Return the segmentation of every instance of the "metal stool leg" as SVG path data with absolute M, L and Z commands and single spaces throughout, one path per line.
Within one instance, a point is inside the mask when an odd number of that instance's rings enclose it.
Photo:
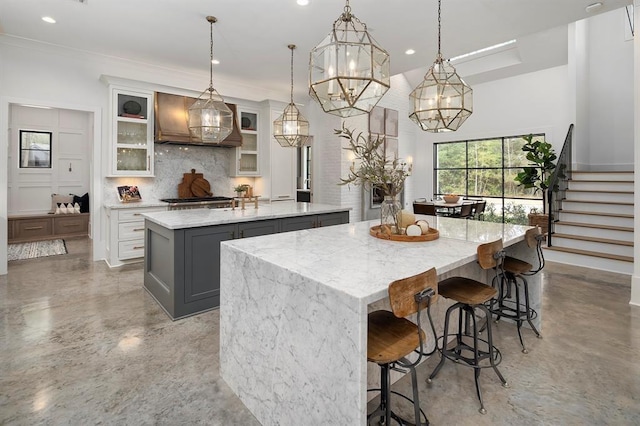
M 491 326 L 487 326 L 487 340 L 489 348 L 489 357 L 490 363 L 492 367 L 496 373 L 502 383 L 503 387 L 509 387 L 508 383 L 503 376 L 499 370 L 496 364 L 496 360 L 497 354 L 494 347 L 492 337 L 492 333 Z M 484 311 L 488 315 L 489 313 L 487 309 L 484 305 L 478 305 L 478 307 Z
M 521 311 L 520 290 L 517 280 L 516 276 L 510 274 L 509 278 L 513 285 L 515 292 L 516 296 L 515 307 L 515 319 L 517 327 L 517 331 L 520 342 L 522 348 L 522 352 L 526 354 L 529 353 L 524 343 L 521 329 L 524 321 L 523 317 L 526 315 Z
M 541 334 L 535 326 L 532 321 L 530 304 L 528 284 L 527 280 L 522 277 L 521 277 L 523 281 L 524 292 L 525 296 L 526 314 L 526 319 L 527 321 L 538 338 L 541 338 Z
M 478 336 L 478 331 L 476 318 L 474 310 L 472 307 L 465 307 L 465 311 L 470 312 L 473 325 L 473 332 L 474 366 L 474 374 L 475 384 L 478 400 L 479 398 L 480 406 L 479 412 L 482 414 L 486 414 L 486 410 L 484 406 L 482 395 L 479 383 L 480 371 L 480 367 L 479 362 L 480 358 Z
M 441 353 L 441 357 L 440 361 L 431 374 L 427 380 L 427 383 L 431 383 L 432 379 L 434 379 L 444 364 L 446 359 L 444 353 L 447 349 L 447 343 L 449 335 L 449 326 L 450 316 L 451 312 L 459 307 L 459 304 L 455 304 L 447 309 L 445 316 L 445 321 L 443 333 L 443 339 Z

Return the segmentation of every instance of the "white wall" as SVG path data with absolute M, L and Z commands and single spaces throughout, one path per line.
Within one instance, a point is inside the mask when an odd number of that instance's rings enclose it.
M 624 30 L 627 19 L 625 9 L 621 8 L 607 13 L 597 15 L 587 20 L 588 51 L 586 60 L 588 68 L 588 100 L 589 110 L 588 121 L 589 143 L 590 148 L 587 160 L 588 168 L 595 170 L 604 169 L 633 170 L 634 104 L 633 90 L 634 82 L 633 74 L 634 68 L 633 41 L 625 41 Z
M 27 214 L 46 214 L 52 209 L 51 198 L 52 193 L 82 195 L 89 191 L 89 167 L 93 145 L 90 117 L 90 113 L 60 109 L 51 109 L 33 108 L 16 105 L 10 107 L 10 142 L 8 171 L 9 175 L 8 189 L 8 211 L 10 215 Z M 20 130 L 31 130 L 52 132 L 51 168 L 19 168 Z
M 537 133 L 545 133 L 547 141 L 553 144 L 557 150 L 561 149 L 570 121 L 569 116 L 570 104 L 568 96 L 568 88 L 567 65 L 545 70 L 481 84 L 473 86 L 473 113 L 458 131 L 438 134 L 423 132 L 419 133 L 416 142 L 416 169 L 422 168 L 423 163 L 427 171 L 419 177 L 425 181 L 415 181 L 415 195 L 431 197 L 433 193 L 433 174 L 432 176 L 433 142 L 455 141 Z

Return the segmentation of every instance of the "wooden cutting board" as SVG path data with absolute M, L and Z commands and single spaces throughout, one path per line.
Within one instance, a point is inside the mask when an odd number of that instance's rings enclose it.
M 202 177 L 196 177 L 191 184 L 191 191 L 195 197 L 208 197 L 213 195 L 210 191 L 210 183 Z
M 203 179 L 203 173 L 196 173 L 195 169 L 191 169 L 191 173 L 183 173 L 183 180 L 178 186 L 178 198 L 187 198 L 194 197 L 191 186 L 194 181 L 198 178 Z

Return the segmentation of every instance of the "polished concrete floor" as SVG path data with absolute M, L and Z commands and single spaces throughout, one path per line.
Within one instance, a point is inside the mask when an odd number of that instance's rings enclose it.
M 141 264 L 111 270 L 102 262 L 90 262 L 90 245 L 87 240 L 67 240 L 69 255 L 10 262 L 8 275 L 0 277 L 0 425 L 87 425 L 91 424 L 136 425 L 255 425 L 259 424 L 218 375 L 218 311 L 212 311 L 173 323 L 143 289 Z M 640 308 L 628 305 L 630 277 L 549 263 L 543 275 L 544 294 L 543 339 L 536 339 L 530 331 L 524 332 L 530 354 L 521 353 L 513 324 L 500 323 L 496 328 L 496 342 L 505 356 L 500 368 L 511 386 L 504 389 L 492 371 L 482 371 L 481 381 L 488 413 L 479 415 L 471 369 L 447 363 L 431 386 L 424 381 L 438 360 L 429 358 L 419 369 L 422 405 L 433 425 L 640 425 Z M 406 378 L 395 384 L 395 390 L 407 393 L 409 383 Z

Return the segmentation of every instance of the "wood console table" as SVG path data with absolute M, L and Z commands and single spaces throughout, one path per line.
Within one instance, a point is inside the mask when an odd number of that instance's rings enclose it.
M 48 214 L 9 216 L 8 221 L 8 243 L 14 243 L 47 240 L 88 235 L 88 229 L 90 213 L 81 213 L 77 214 Z

